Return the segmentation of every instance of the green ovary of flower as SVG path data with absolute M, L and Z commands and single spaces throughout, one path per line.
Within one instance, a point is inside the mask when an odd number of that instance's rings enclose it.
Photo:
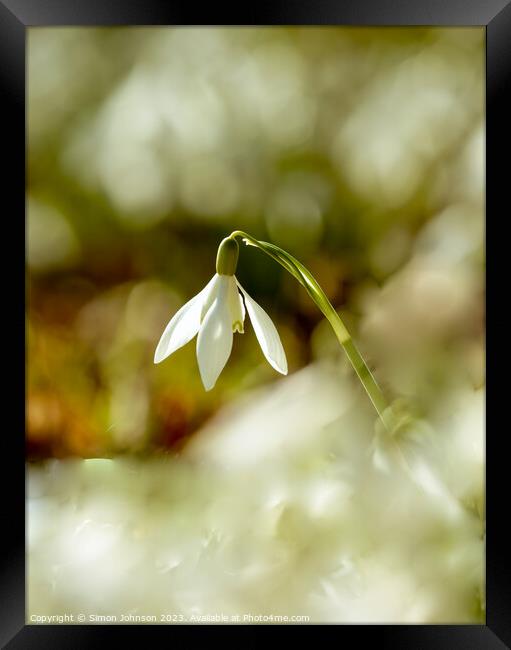
M 235 274 L 239 255 L 239 246 L 237 241 L 233 238 L 228 237 L 223 239 L 218 248 L 216 263 L 216 269 L 218 274 L 221 275 L 233 276 Z

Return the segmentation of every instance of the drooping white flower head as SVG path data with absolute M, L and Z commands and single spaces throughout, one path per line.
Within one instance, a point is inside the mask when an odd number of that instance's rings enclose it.
M 201 378 L 207 392 L 213 388 L 231 353 L 234 332 L 244 333 L 245 305 L 254 329 L 257 339 L 266 358 L 273 368 L 283 374 L 287 374 L 287 361 L 279 335 L 271 319 L 258 303 L 253 300 L 238 282 L 234 274 L 237 262 L 238 250 L 236 240 L 227 238 L 220 246 L 217 261 L 217 272 L 203 290 L 183 306 L 172 318 L 165 329 L 155 351 L 154 362 L 159 363 L 187 343 L 198 333 L 197 344 L 197 357 Z

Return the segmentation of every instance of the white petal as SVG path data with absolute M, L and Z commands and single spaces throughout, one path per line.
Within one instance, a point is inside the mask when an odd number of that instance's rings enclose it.
M 215 275 L 201 292 L 195 296 L 176 312 L 166 327 L 155 350 L 154 363 L 159 363 L 175 351 L 190 341 L 197 333 L 200 326 L 202 305 L 216 294 L 217 275 Z
M 288 371 L 286 356 L 278 333 L 272 321 L 265 311 L 253 300 L 238 282 L 237 283 L 244 296 L 247 309 L 257 338 L 263 352 L 269 363 L 279 372 L 286 375 Z
M 233 339 L 232 324 L 228 301 L 229 276 L 220 275 L 218 281 L 218 288 L 216 298 L 208 311 L 200 328 L 197 343 L 197 356 L 201 377 L 206 391 L 212 390 L 231 353 Z
M 229 309 L 231 317 L 232 328 L 233 332 L 237 331 L 243 334 L 244 330 L 245 308 L 243 304 L 243 300 L 237 286 L 235 276 L 230 276 L 229 280 L 228 297 Z
M 210 284 L 212 284 L 211 288 L 208 293 L 204 298 L 201 310 L 200 317 L 200 323 L 202 323 L 208 311 L 212 305 L 217 295 L 219 285 L 218 281 L 220 277 L 219 274 L 215 274 Z

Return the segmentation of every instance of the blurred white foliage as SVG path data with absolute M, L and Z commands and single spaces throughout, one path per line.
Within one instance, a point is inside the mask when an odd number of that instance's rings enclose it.
M 260 389 L 227 408 L 205 427 L 181 457 L 155 460 L 118 460 L 54 461 L 29 468 L 28 535 L 29 561 L 29 592 L 28 615 L 60 613 L 109 614 L 253 614 L 308 615 L 312 622 L 417 623 L 480 621 L 483 568 L 482 519 L 468 498 L 482 500 L 482 402 L 477 394 L 465 392 L 461 419 L 459 400 L 445 405 L 434 426 L 416 428 L 398 439 L 399 454 L 394 453 L 396 440 L 378 441 L 388 471 L 374 462 L 375 440 L 365 396 L 354 397 L 351 381 L 343 378 L 329 365 L 316 364 L 265 389 Z
M 149 227 L 183 208 L 201 218 L 225 219 L 237 212 L 248 215 L 264 212 L 265 195 L 271 194 L 279 160 L 289 152 L 307 152 L 330 158 L 341 180 L 370 205 L 380 210 L 397 209 L 414 195 L 434 164 L 451 149 L 483 115 L 484 58 L 476 59 L 478 30 L 431 30 L 427 37 L 422 33 L 417 43 L 385 41 L 378 32 L 365 32 L 363 46 L 349 30 L 232 29 L 191 27 L 175 29 L 141 29 L 111 33 L 110 41 L 98 30 L 41 30 L 30 33 L 29 64 L 30 79 L 29 126 L 32 152 L 38 153 L 63 123 L 62 165 L 86 187 L 107 194 L 119 219 L 128 227 Z M 482 131 L 463 152 L 464 173 L 455 178 L 448 172 L 436 181 L 438 193 L 447 191 L 476 196 L 483 184 L 478 160 L 483 156 Z M 96 95 L 103 100 L 84 111 L 81 102 Z M 116 51 L 115 60 L 105 65 L 101 53 Z
M 259 397 L 253 393 L 225 408 L 206 425 L 201 435 L 196 437 L 188 446 L 187 453 L 191 457 L 207 455 L 208 459 L 229 467 L 248 467 L 265 463 L 272 463 L 310 444 L 317 435 L 317 431 L 344 412 L 352 402 L 352 393 L 345 381 L 328 365 L 320 373 L 310 367 L 295 373 L 285 382 L 280 381 L 270 390 L 262 387 Z
M 481 89 L 479 105 L 467 107 L 465 96 L 473 92 L 480 70 L 459 59 L 454 84 L 452 60 L 448 55 L 440 38 L 440 42 L 411 55 L 397 64 L 392 64 L 374 83 L 369 85 L 354 110 L 340 128 L 332 144 L 332 156 L 342 174 L 346 175 L 355 191 L 377 205 L 383 204 L 392 209 L 401 206 L 410 198 L 431 162 L 446 151 L 463 133 L 475 107 L 477 114 L 483 110 L 483 94 Z
M 73 132 L 63 156 L 63 161 L 84 184 L 99 187 L 107 194 L 117 210 L 118 217 L 128 225 L 152 225 L 167 215 L 177 200 L 188 210 L 200 216 L 221 218 L 237 209 L 249 210 L 252 199 L 250 168 L 239 175 L 240 158 L 246 158 L 247 146 L 254 155 L 259 148 L 265 160 L 271 151 L 297 145 L 311 137 L 314 125 L 315 101 L 308 95 L 305 63 L 295 45 L 280 31 L 276 39 L 248 29 L 239 34 L 232 30 L 187 29 L 155 31 L 139 55 L 138 63 L 119 81 L 97 113 Z
M 410 259 L 393 274 L 381 289 L 366 292 L 361 303 L 364 314 L 361 326 L 361 332 L 369 348 L 375 351 L 379 367 L 387 380 L 399 395 L 417 396 L 424 392 L 425 384 L 431 381 L 426 372 L 428 365 L 433 371 L 436 359 L 444 358 L 443 379 L 463 388 L 469 380 L 475 388 L 484 383 L 483 356 L 483 343 L 478 335 L 483 327 L 483 308 L 481 302 L 484 290 L 483 261 L 484 222 L 482 204 L 466 201 L 448 205 L 424 225 L 410 248 Z M 448 371 L 445 365 L 446 354 L 453 358 L 453 367 Z M 373 253 L 374 263 L 378 263 L 379 252 L 377 247 Z M 472 354 L 460 354 L 471 345 Z

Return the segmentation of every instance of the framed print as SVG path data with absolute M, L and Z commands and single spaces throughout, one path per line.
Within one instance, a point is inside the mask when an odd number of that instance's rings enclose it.
M 504 648 L 511 643 L 508 542 L 505 533 L 505 421 L 504 380 L 493 380 L 494 405 L 487 419 L 486 272 L 498 263 L 502 278 L 506 254 L 487 255 L 487 243 L 507 213 L 511 7 L 510 2 L 377 2 L 286 5 L 194 15 L 184 4 L 0 1 L 0 60 L 5 118 L 5 249 L 14 253 L 5 266 L 7 344 L 12 360 L 6 374 L 5 412 L 15 416 L 5 430 L 3 502 L 6 550 L 2 557 L 2 648 L 59 648 L 109 645 L 125 632 L 143 643 L 147 634 L 201 634 L 204 627 L 225 627 L 233 636 L 266 626 L 329 629 L 389 648 Z

